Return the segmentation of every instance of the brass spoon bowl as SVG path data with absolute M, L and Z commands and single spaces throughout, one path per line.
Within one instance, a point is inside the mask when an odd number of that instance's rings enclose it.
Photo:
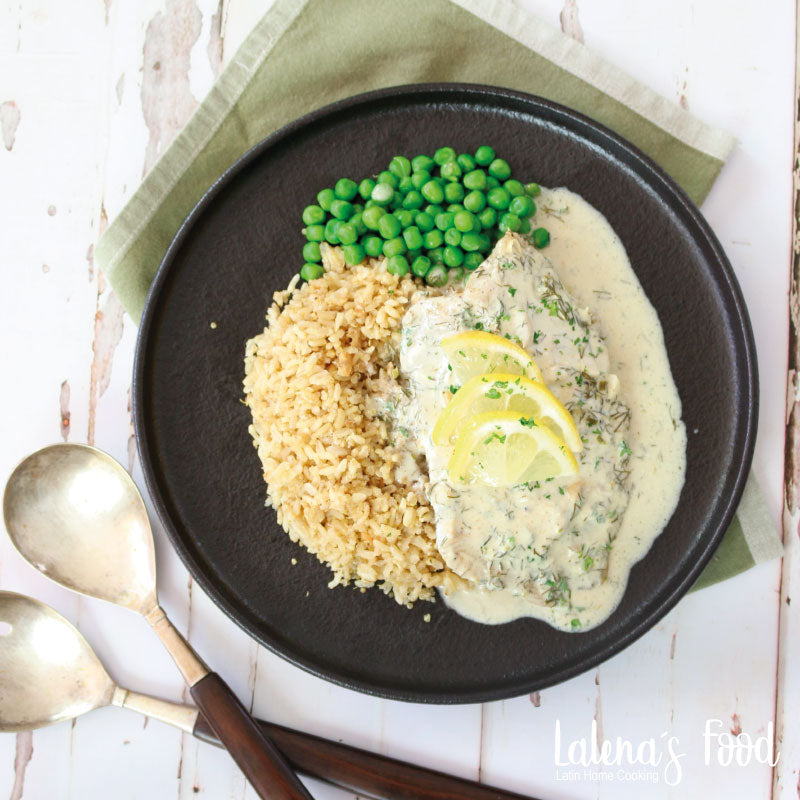
M 170 652 L 189 687 L 193 698 L 217 735 L 261 797 L 277 800 L 308 800 L 312 798 L 275 746 L 265 735 L 225 683 L 206 666 L 170 622 L 157 600 L 155 557 L 152 532 L 144 502 L 134 482 L 121 465 L 105 453 L 90 446 L 66 443 L 49 446 L 28 456 L 16 467 L 7 484 L 3 501 L 4 519 L 10 538 L 23 557 L 44 574 L 69 589 L 120 605 L 144 616 Z
M 204 741 L 221 746 L 211 727 L 196 708 L 140 694 L 117 686 L 80 632 L 53 609 L 35 599 L 15 593 L 0 590 L 0 732 L 12 732 L 34 729 L 73 718 L 100 707 L 111 705 L 130 709 L 172 725 Z M 516 794 L 441 773 L 310 734 L 258 720 L 259 725 L 296 769 L 365 797 L 440 800 L 444 797 L 460 800 L 533 800 Z

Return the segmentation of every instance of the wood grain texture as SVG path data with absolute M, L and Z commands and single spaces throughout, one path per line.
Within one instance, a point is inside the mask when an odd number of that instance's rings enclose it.
M 600 669 L 529 697 L 479 706 L 438 709 L 377 700 L 323 683 L 254 645 L 193 585 L 154 519 L 162 604 L 206 660 L 259 716 L 393 756 L 546 799 L 716 797 L 788 800 L 799 797 L 800 729 L 794 717 L 800 705 L 798 499 L 800 486 L 791 467 L 784 482 L 783 453 L 797 453 L 796 434 L 785 440 L 789 264 L 795 251 L 793 309 L 797 310 L 797 235 L 790 227 L 797 176 L 794 85 L 795 3 L 737 4 L 676 0 L 665 15 L 652 3 L 613 1 L 518 0 L 558 29 L 562 12 L 591 48 L 707 121 L 732 131 L 741 143 L 703 209 L 726 250 L 742 285 L 756 334 L 762 384 L 760 431 L 754 466 L 778 521 L 784 508 L 787 555 L 783 566 L 772 563 L 687 598 L 648 635 Z M 126 317 L 116 321 L 110 293 L 92 262 L 91 250 L 106 220 L 113 217 L 135 190 L 150 159 L 164 148 L 179 123 L 152 95 L 156 83 L 145 74 L 147 32 L 154 20 L 172 20 L 159 46 L 165 72 L 179 82 L 182 114 L 200 100 L 265 7 L 249 0 L 220 0 L 71 3 L 0 3 L 0 175 L 0 221 L 5 283 L 0 299 L 3 375 L 12 376 L 3 395 L 1 469 L 5 477 L 20 457 L 63 436 L 66 407 L 71 442 L 89 439 L 131 467 L 141 487 L 141 475 L 131 454 L 129 392 L 136 329 Z M 84 718 L 36 732 L 27 740 L 0 735 L 0 796 L 10 797 L 21 775 L 24 799 L 255 798 L 228 755 L 160 724 L 107 708 Z M 77 623 L 120 683 L 178 701 L 183 685 L 169 658 L 141 622 L 117 609 L 77 599 L 30 570 L 3 539 L 0 543 L 0 582 L 4 588 L 34 594 Z M 641 741 L 668 731 L 687 753 L 680 787 L 632 781 L 605 784 L 582 779 L 556 780 L 554 726 L 558 720 L 565 740 L 591 736 L 593 720 L 598 720 L 597 736 Z M 774 771 L 759 765 L 721 767 L 703 764 L 702 725 L 710 717 L 750 735 L 763 735 L 775 718 L 781 759 Z M 356 795 L 315 782 L 311 793 L 322 800 L 352 800 Z M 798 398 L 796 372 L 789 372 L 788 409 Z M 109 310 L 109 323 L 98 328 L 97 314 Z

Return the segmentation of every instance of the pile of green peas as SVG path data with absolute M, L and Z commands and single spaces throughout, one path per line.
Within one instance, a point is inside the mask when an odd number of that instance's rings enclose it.
M 545 247 L 549 242 L 549 232 L 544 228 L 531 229 L 530 219 L 536 212 L 534 199 L 541 191 L 537 183 L 524 184 L 511 177 L 511 168 L 490 146 L 482 145 L 472 154 L 459 154 L 450 146 L 440 147 L 432 156 L 419 155 L 411 159 L 398 155 L 391 159 L 387 169 L 358 183 L 348 178 L 340 178 L 332 188 L 326 188 L 317 193 L 317 203 L 307 206 L 302 213 L 306 243 L 303 248 L 304 265 L 300 274 L 305 281 L 320 277 L 324 272 L 321 262 L 320 242 L 341 246 L 346 265 L 354 266 L 369 258 L 385 257 L 387 271 L 400 276 L 411 273 L 434 287 L 460 279 L 481 263 L 506 230 L 528 234 L 537 248 Z

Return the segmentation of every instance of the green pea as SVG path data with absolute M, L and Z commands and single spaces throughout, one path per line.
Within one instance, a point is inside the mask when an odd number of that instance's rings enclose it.
M 411 210 L 401 208 L 394 212 L 395 215 L 401 224 L 402 228 L 407 228 L 413 224 L 414 218 L 414 212 Z
M 500 218 L 498 225 L 500 231 L 504 233 L 508 231 L 518 232 L 521 221 L 518 215 L 510 213 L 505 213 Z
M 532 227 L 529 218 L 522 218 L 520 224 L 519 233 L 526 234 L 530 233 Z
M 324 231 L 325 231 L 325 240 L 329 243 L 335 245 L 340 243 L 338 235 L 338 229 L 342 223 L 336 219 L 331 219 L 326 223 Z
M 456 157 L 455 150 L 451 147 L 440 147 L 435 152 L 433 158 L 436 163 L 441 166 L 449 162 L 455 161 Z
M 468 211 L 465 210 L 455 213 L 454 218 L 454 227 L 463 233 L 472 230 L 474 216 Z
M 426 171 L 430 172 L 436 163 L 432 158 L 426 155 L 418 155 L 412 159 L 411 163 L 413 172 Z
M 540 249 L 546 247 L 549 243 L 550 239 L 550 235 L 548 230 L 544 228 L 537 228 L 532 231 L 532 238 L 534 246 Z
M 444 192 L 442 188 L 435 179 L 431 179 L 421 187 L 421 195 L 432 204 L 440 204 L 444 199 Z
M 392 257 L 396 255 L 401 255 L 405 253 L 407 249 L 403 238 L 398 236 L 398 237 L 387 240 L 383 246 L 383 254 L 387 257 Z
M 473 213 L 478 213 L 486 206 L 486 197 L 481 191 L 473 190 L 464 198 L 463 203 L 465 209 Z
M 389 257 L 387 263 L 387 271 L 391 274 L 401 276 L 401 277 L 409 273 L 409 264 L 406 258 L 400 254 Z
M 352 204 L 355 213 L 359 213 L 363 212 L 365 206 L 360 203 L 357 202 Z
M 412 171 L 411 163 L 407 157 L 398 155 L 398 156 L 393 157 L 389 165 L 389 171 L 391 172 L 399 178 L 402 178 L 410 175 Z
M 374 258 L 379 257 L 383 251 L 383 239 L 378 236 L 367 236 L 362 241 L 367 256 Z
M 391 239 L 399 236 L 401 232 L 402 228 L 401 222 L 394 213 L 386 213 L 380 219 L 378 225 L 378 230 L 381 236 L 385 239 Z
M 459 266 L 463 263 L 464 253 L 460 247 L 449 245 L 444 248 L 443 259 L 444 263 L 449 267 L 455 267 Z
M 496 224 L 497 218 L 496 212 L 492 207 L 487 207 L 478 216 L 481 225 L 484 230 L 492 228 Z
M 411 263 L 422 254 L 422 248 L 417 248 L 413 249 L 409 249 L 406 254 L 406 257 L 410 264 Z
M 428 256 L 433 264 L 443 264 L 443 255 L 444 251 L 442 247 L 439 247 L 428 250 Z
M 435 218 L 438 214 L 443 213 L 444 209 L 441 205 L 435 204 L 430 204 L 425 207 L 424 211 L 430 215 Z
M 423 239 L 424 247 L 430 250 L 441 247 L 444 241 L 442 230 L 434 229 L 424 234 Z
M 432 230 L 435 226 L 434 217 L 424 211 L 418 211 L 414 218 L 415 225 L 422 231 L 425 232 Z
M 462 235 L 460 231 L 455 228 L 448 228 L 444 233 L 444 240 L 447 245 L 457 246 L 461 244 Z
M 496 188 L 500 186 L 500 181 L 492 175 L 486 177 L 486 185 L 488 189 Z
M 418 277 L 425 277 L 428 271 L 431 267 L 431 261 L 428 257 L 422 256 L 418 256 L 411 262 L 411 272 Z
M 346 178 L 340 178 L 334 186 L 334 192 L 337 198 L 348 201 L 353 199 L 358 192 L 358 185 L 353 180 Z
M 377 177 L 377 183 L 387 183 L 393 188 L 397 188 L 399 181 L 397 176 L 393 173 L 387 170 L 381 171 Z
M 452 203 L 447 207 L 446 211 L 455 215 L 456 214 L 465 210 L 463 205 L 459 203 Z
M 389 204 L 389 208 L 393 211 L 397 210 L 402 208 L 403 195 L 398 191 L 393 192 L 394 194 Z
M 305 232 L 306 239 L 313 242 L 320 242 L 324 240 L 325 236 L 325 230 L 324 225 L 318 224 L 316 225 L 310 225 L 306 227 Z
M 462 173 L 461 168 L 455 160 L 442 164 L 440 171 L 441 177 L 448 181 L 456 181 L 461 177 Z
M 403 208 L 410 210 L 419 210 L 424 204 L 424 200 L 419 191 L 411 190 L 406 195 L 403 201 Z
M 317 195 L 317 200 L 320 207 L 326 211 L 330 211 L 331 205 L 336 198 L 336 196 L 333 189 L 327 188 L 320 191 Z
M 378 230 L 378 224 L 381 217 L 386 213 L 382 207 L 376 205 L 366 208 L 362 214 L 362 220 L 364 225 L 371 230 Z
M 490 190 L 487 194 L 487 201 L 490 206 L 498 210 L 504 210 L 508 208 L 511 198 L 507 191 L 499 186 Z
M 459 267 L 451 268 L 448 273 L 448 278 L 450 283 L 456 283 L 463 280 L 465 273 L 463 268 L 460 265 Z
M 465 188 L 471 191 L 475 190 L 484 191 L 487 184 L 487 177 L 485 172 L 481 169 L 475 169 L 465 174 L 462 181 Z
M 475 155 L 475 160 L 478 165 L 485 166 L 489 165 L 495 158 L 495 151 L 489 146 L 484 145 L 477 148 Z
M 509 207 L 510 212 L 522 218 L 530 217 L 535 211 L 535 205 L 532 199 L 526 195 L 516 196 L 511 200 Z
M 512 197 L 520 196 L 525 194 L 525 187 L 521 182 L 515 179 L 509 179 L 504 182 L 503 186 Z
M 324 269 L 320 264 L 314 263 L 305 263 L 300 271 L 301 278 L 308 281 L 321 277 L 324 273 Z
M 457 182 L 453 182 L 446 185 L 444 191 L 446 201 L 450 203 L 458 203 L 464 199 L 465 193 L 463 186 Z
M 448 271 L 442 264 L 434 264 L 427 273 L 425 277 L 426 284 L 436 287 L 444 286 L 448 278 Z
M 536 197 L 541 193 L 541 189 L 538 183 L 532 182 L 525 185 L 525 190 L 527 195 L 531 197 Z
M 475 169 L 476 165 L 475 159 L 469 153 L 463 153 L 458 155 L 456 160 L 461 169 L 465 173 Z
M 511 173 L 510 167 L 506 161 L 500 158 L 496 158 L 489 164 L 488 171 L 490 175 L 501 181 L 505 181 L 510 177 Z
M 463 233 L 460 244 L 463 250 L 470 252 L 478 251 L 480 248 L 480 238 L 478 234 L 474 232 Z
M 337 199 L 333 201 L 331 208 L 331 214 L 336 218 L 340 220 L 347 220 L 355 213 L 352 204 L 345 200 Z
M 405 176 L 399 180 L 397 191 L 404 195 L 411 191 L 414 187 L 410 176 Z
M 368 200 L 375 185 L 375 181 L 369 178 L 364 178 L 358 186 L 358 193 L 364 200 Z
M 480 252 L 489 252 L 492 248 L 492 241 L 490 237 L 485 233 L 480 233 L 479 236 L 480 243 L 479 248 Z
M 348 266 L 354 266 L 363 262 L 365 258 L 365 250 L 363 246 L 359 244 L 351 244 L 343 247 L 343 254 L 345 262 Z
M 477 215 L 473 215 L 472 232 L 477 233 L 481 233 L 482 227 L 479 217 Z
M 423 238 L 421 232 L 417 227 L 412 225 L 404 230 L 403 234 L 403 238 L 408 249 L 411 250 L 417 249 L 423 247 Z
M 394 189 L 392 185 L 384 182 L 378 182 L 373 189 L 371 193 L 371 199 L 380 206 L 384 206 L 390 203 L 394 195 Z
M 363 215 L 361 212 L 357 212 L 350 218 L 349 223 L 355 227 L 358 237 L 362 236 L 367 233 L 367 228 L 363 221 Z
M 307 242 L 303 247 L 302 253 L 305 262 L 317 262 L 321 261 L 321 255 L 319 243 L 315 242 Z
M 431 177 L 429 172 L 424 170 L 414 172 L 411 176 L 411 180 L 412 186 L 416 189 L 420 189 Z
M 342 245 L 348 245 L 353 244 L 357 241 L 358 235 L 355 225 L 351 222 L 342 222 L 339 227 L 337 233 L 339 240 Z
M 436 216 L 435 220 L 435 224 L 438 229 L 442 231 L 452 227 L 454 223 L 454 214 L 449 212 L 443 213 Z
M 319 224 L 325 221 L 325 212 L 319 205 L 309 205 L 303 210 L 302 219 L 305 225 Z
M 465 269 L 471 271 L 477 268 L 482 263 L 483 257 L 481 253 L 475 252 L 468 252 L 465 256 L 463 265 Z

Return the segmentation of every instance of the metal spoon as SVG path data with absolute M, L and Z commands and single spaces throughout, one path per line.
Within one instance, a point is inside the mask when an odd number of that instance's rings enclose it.
M 0 731 L 11 732 L 33 729 L 76 717 L 97 708 L 112 705 L 131 709 L 179 728 L 217 746 L 222 746 L 197 708 L 158 699 L 118 687 L 106 671 L 89 644 L 75 627 L 53 609 L 32 597 L 0 590 Z M 369 797 L 428 800 L 532 800 L 509 792 L 430 770 L 316 736 L 258 720 L 259 725 L 271 738 L 294 767 L 318 778 Z
M 126 607 L 144 616 L 165 644 L 188 685 L 193 698 L 218 737 L 261 797 L 273 800 L 312 800 L 310 795 L 272 742 L 268 739 L 222 679 L 210 671 L 167 618 L 157 599 L 154 545 L 147 512 L 138 489 L 124 468 L 104 452 L 86 445 L 60 444 L 47 447 L 27 457 L 11 474 L 4 495 L 4 515 L 7 531 L 22 556 L 41 572 L 69 589 Z

